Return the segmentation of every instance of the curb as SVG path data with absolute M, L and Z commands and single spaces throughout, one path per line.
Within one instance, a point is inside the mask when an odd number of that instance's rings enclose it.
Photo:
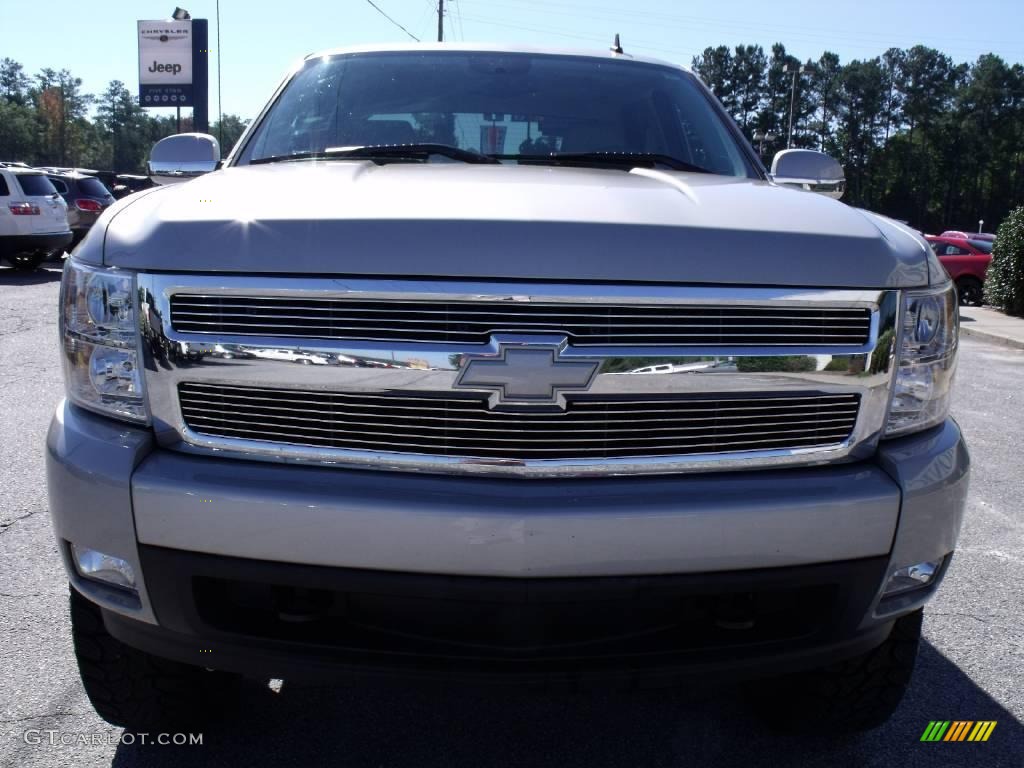
M 961 322 L 960 329 L 961 336 L 971 336 L 996 344 L 1012 348 L 1024 350 L 1024 340 L 1020 340 L 1011 338 L 987 331 L 976 330 Z

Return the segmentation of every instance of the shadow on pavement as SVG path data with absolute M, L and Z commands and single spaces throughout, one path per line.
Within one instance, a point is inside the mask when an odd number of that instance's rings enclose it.
M 914 685 L 897 714 L 885 727 L 861 736 L 839 737 L 824 733 L 800 737 L 770 732 L 745 708 L 738 685 L 718 686 L 706 681 L 680 692 L 580 693 L 534 693 L 509 687 L 486 690 L 398 689 L 365 682 L 336 687 L 283 686 L 279 693 L 253 683 L 236 710 L 205 732 L 202 747 L 119 745 L 112 768 L 224 765 L 256 766 L 467 766 L 557 767 L 742 766 L 760 765 L 809 766 L 1021 766 L 1024 753 L 1024 726 L 927 642 L 922 646 Z M 930 719 L 999 721 L 988 743 L 921 743 L 919 739 Z
M 34 285 L 60 281 L 62 274 L 63 262 L 52 261 L 44 264 L 32 271 L 23 271 L 5 266 L 0 266 L 0 290 L 4 286 L 17 286 Z

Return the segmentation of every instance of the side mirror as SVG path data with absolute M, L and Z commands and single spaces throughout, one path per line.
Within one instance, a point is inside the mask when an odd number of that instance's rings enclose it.
M 810 191 L 821 193 L 834 199 L 840 199 L 845 191 L 845 176 L 842 166 L 833 158 L 818 151 L 802 149 L 790 149 L 781 151 L 775 155 L 771 170 L 772 178 L 777 184 L 796 187 Z
M 217 139 L 210 135 L 201 133 L 186 133 L 166 137 L 153 146 L 148 163 L 148 175 L 155 184 L 169 184 L 181 182 L 215 170 L 220 162 L 220 148 Z

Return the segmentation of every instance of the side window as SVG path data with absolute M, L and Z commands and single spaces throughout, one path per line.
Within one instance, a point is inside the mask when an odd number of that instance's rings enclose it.
M 51 182 L 54 186 L 59 194 L 63 195 L 68 194 L 68 188 L 64 181 L 54 177 L 50 177 Z
M 936 255 L 944 255 L 944 251 L 943 244 L 939 242 L 930 242 L 931 248 Z
M 3 175 L 0 175 L 0 196 L 8 196 L 10 194 L 6 179 Z

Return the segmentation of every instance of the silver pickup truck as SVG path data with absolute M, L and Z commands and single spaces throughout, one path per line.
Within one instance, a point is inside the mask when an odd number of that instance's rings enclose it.
M 332 51 L 308 57 L 291 72 L 224 162 L 213 137 L 187 133 L 154 147 L 150 172 L 162 185 L 121 200 L 106 212 L 66 265 L 61 294 L 61 341 L 67 389 L 48 434 L 49 505 L 69 581 L 74 642 L 85 690 L 104 719 L 132 727 L 202 720 L 238 679 L 370 674 L 545 683 L 670 684 L 694 674 L 764 677 L 753 689 L 768 714 L 787 724 L 872 728 L 893 713 L 911 677 L 926 603 L 949 566 L 961 523 L 969 474 L 968 452 L 948 409 L 959 338 L 955 290 L 925 240 L 899 223 L 841 204 L 842 168 L 809 149 L 780 153 L 769 174 L 712 94 L 685 69 L 620 53 L 425 45 Z

